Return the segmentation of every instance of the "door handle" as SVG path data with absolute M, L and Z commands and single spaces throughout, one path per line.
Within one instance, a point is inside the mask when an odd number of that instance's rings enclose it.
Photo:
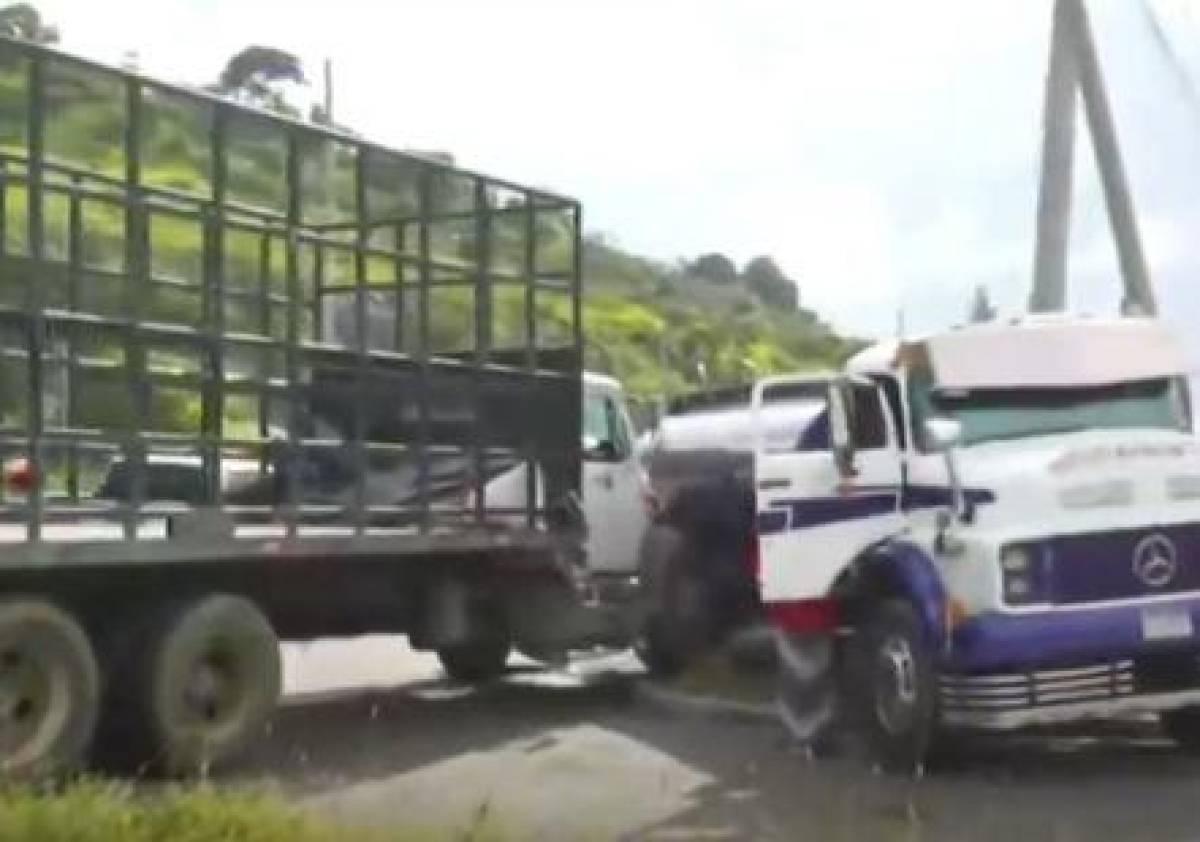
M 595 477 L 594 482 L 598 485 L 606 490 L 612 490 L 614 483 L 613 477 L 609 474 L 602 474 Z
M 764 491 L 786 489 L 791 487 L 792 483 L 790 479 L 782 478 L 762 479 L 758 484 L 758 489 Z

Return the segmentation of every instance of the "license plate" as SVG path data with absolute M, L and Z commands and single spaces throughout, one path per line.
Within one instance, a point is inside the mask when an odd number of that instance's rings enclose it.
M 1141 617 L 1143 637 L 1146 640 L 1158 640 L 1191 637 L 1193 633 L 1193 626 L 1190 612 L 1187 608 L 1160 606 L 1143 609 Z

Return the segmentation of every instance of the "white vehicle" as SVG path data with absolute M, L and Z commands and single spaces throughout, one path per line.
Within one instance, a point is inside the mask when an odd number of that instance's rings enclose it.
M 633 577 L 637 572 L 638 546 L 647 522 L 646 481 L 635 451 L 633 429 L 621 384 L 613 377 L 584 371 L 582 421 L 582 507 L 588 529 L 586 548 L 589 570 L 599 576 Z M 503 508 L 509 500 L 515 509 L 524 501 L 526 490 L 526 468 L 520 465 L 488 482 L 485 493 L 490 504 Z
M 639 574 L 643 599 L 643 623 L 639 654 L 650 671 L 663 676 L 682 671 L 695 656 L 731 642 L 741 651 L 758 650 L 763 618 L 754 575 L 754 454 L 760 438 L 773 447 L 809 447 L 805 437 L 823 406 L 828 378 L 811 381 L 769 378 L 754 385 L 710 390 L 673 399 L 642 457 L 648 470 L 654 519 L 642 543 Z
M 948 728 L 1008 729 L 1139 711 L 1159 712 L 1166 733 L 1188 747 L 1200 747 L 1200 450 L 1193 432 L 1184 355 L 1172 336 L 1153 319 L 1034 318 L 965 328 L 915 341 L 886 343 L 858 354 L 828 388 L 829 448 L 808 452 L 759 444 L 756 473 L 762 596 L 776 631 L 781 663 L 780 710 L 790 730 L 815 741 L 842 713 L 886 766 L 904 769 L 920 762 L 933 736 Z

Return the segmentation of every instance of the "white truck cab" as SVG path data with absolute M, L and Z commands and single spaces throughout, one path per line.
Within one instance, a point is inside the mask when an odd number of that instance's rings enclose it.
M 593 573 L 632 576 L 637 573 L 638 547 L 647 522 L 645 477 L 635 451 L 635 438 L 622 386 L 615 378 L 584 371 L 581 442 L 583 462 L 582 466 L 581 503 L 588 531 L 586 546 L 588 571 Z M 495 506 L 509 499 L 515 507 L 523 502 L 526 492 L 525 467 L 523 463 L 493 479 L 486 487 L 487 499 Z
M 917 764 L 937 731 L 954 727 L 1001 729 L 1142 711 L 1159 712 L 1168 734 L 1190 746 L 1200 744 L 1200 454 L 1194 433 L 1187 387 L 1188 361 L 1174 338 L 1154 320 L 1039 317 L 961 329 L 918 340 L 882 344 L 859 354 L 829 386 L 826 410 L 809 431 L 824 445 L 814 450 L 760 446 L 755 460 L 762 597 L 777 631 L 782 663 L 781 711 L 792 731 L 809 740 L 843 711 L 888 765 Z
M 647 523 L 646 480 L 635 449 L 635 438 L 622 387 L 614 378 L 586 371 L 584 377 L 582 498 L 588 529 L 587 549 L 589 571 L 602 574 L 633 574 L 637 567 L 639 543 Z

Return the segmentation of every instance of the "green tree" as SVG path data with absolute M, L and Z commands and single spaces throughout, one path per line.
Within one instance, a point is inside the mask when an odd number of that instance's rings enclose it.
M 731 285 L 736 283 L 739 277 L 737 267 L 731 259 L 720 253 L 710 253 L 699 256 L 688 268 L 688 273 L 714 283 Z
M 57 27 L 46 23 L 37 9 L 29 3 L 14 3 L 0 8 L 0 35 L 46 44 L 53 44 L 59 41 L 60 33 Z
M 298 110 L 287 102 L 281 89 L 283 83 L 307 84 L 300 59 L 292 53 L 272 47 L 252 45 L 243 49 L 229 59 L 216 84 L 212 89 L 216 92 L 251 104 L 291 116 L 298 116 Z
M 784 274 L 775 261 L 770 256 L 761 256 L 753 259 L 747 263 L 742 274 L 743 279 L 747 286 L 759 299 L 765 305 L 791 312 L 796 310 L 800 302 L 796 284 Z

